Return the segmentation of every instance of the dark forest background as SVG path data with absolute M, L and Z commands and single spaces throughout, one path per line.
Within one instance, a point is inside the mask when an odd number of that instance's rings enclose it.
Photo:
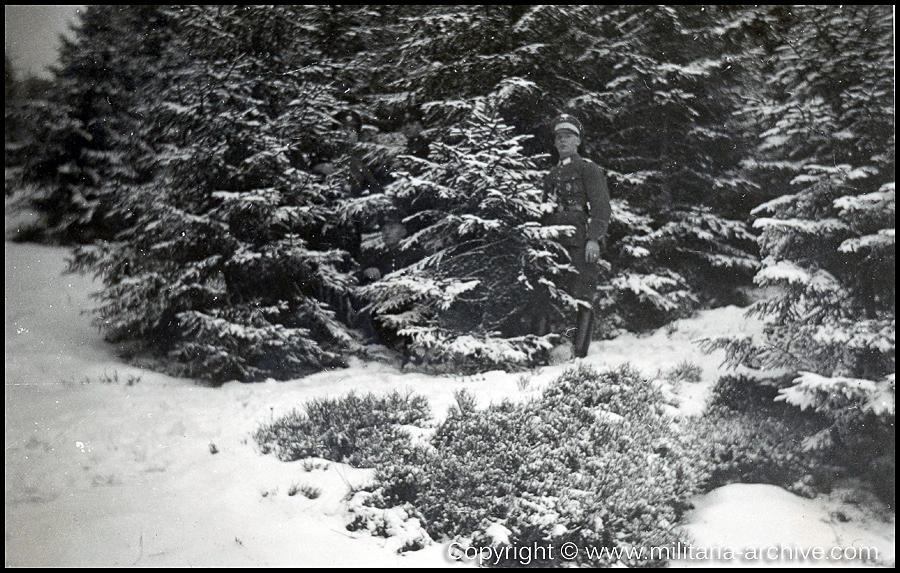
M 585 125 L 583 154 L 605 168 L 611 191 L 614 215 L 595 302 L 597 338 L 651 329 L 710 306 L 738 303 L 773 319 L 765 341 L 708 341 L 710 347 L 726 346 L 735 364 L 891 382 L 894 368 L 894 116 L 892 10 L 887 6 L 89 6 L 65 45 L 51 82 L 20 77 L 6 58 L 6 196 L 39 217 L 17 239 L 73 246 L 72 268 L 102 278 L 96 318 L 107 339 L 128 344 L 163 369 L 210 381 L 284 379 L 344 363 L 349 354 L 373 355 L 372 339 L 361 332 L 361 315 L 376 329 L 378 344 L 424 366 L 461 371 L 532 366 L 561 336 L 534 337 L 525 328 L 535 292 L 550 289 L 562 325 L 572 311 L 572 300 L 550 286 L 570 270 L 554 239 L 563 231 L 540 229 L 540 179 L 554 160 L 547 124 L 559 112 L 575 113 Z M 366 254 L 332 238 L 353 228 L 378 253 L 377 229 L 399 219 L 409 231 L 396 249 L 404 264 L 372 284 L 361 279 Z M 346 186 L 348 149 L 335 115 L 348 109 L 361 114 L 368 136 L 354 148 L 378 179 L 377 192 L 353 193 Z M 412 155 L 400 133 L 404 113 L 420 115 L 428 153 Z

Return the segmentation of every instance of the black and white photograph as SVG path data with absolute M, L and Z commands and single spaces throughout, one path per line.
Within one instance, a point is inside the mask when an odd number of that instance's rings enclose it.
M 570 567 L 895 567 L 895 27 L 893 5 L 6 5 L 5 14 L 5 567 L 565 568 Z

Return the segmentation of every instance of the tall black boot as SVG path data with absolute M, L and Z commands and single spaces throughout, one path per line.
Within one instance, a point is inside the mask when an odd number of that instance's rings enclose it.
M 533 322 L 533 334 L 540 336 L 544 336 L 550 333 L 550 325 L 548 313 L 539 311 Z
M 579 358 L 583 358 L 587 355 L 592 336 L 593 316 L 593 309 L 580 308 L 578 311 L 576 325 L 576 334 L 573 349 L 574 355 Z
M 545 336 L 550 333 L 550 326 L 549 313 L 541 310 L 538 310 L 532 321 L 532 334 L 539 336 Z M 550 364 L 550 349 L 539 349 L 535 356 L 535 364 L 546 366 Z

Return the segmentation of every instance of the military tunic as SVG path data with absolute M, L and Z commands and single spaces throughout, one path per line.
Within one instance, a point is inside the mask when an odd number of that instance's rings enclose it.
M 581 299 L 590 299 L 596 287 L 598 265 L 585 262 L 585 245 L 591 239 L 602 245 L 605 241 L 611 213 L 609 193 L 604 174 L 601 168 L 591 161 L 575 155 L 563 160 L 549 172 L 544 181 L 544 200 L 555 204 L 555 210 L 547 215 L 542 222 L 546 225 L 572 225 L 575 229 L 575 235 L 559 237 L 558 242 L 567 248 L 573 265 L 578 272 L 566 289 L 571 295 Z

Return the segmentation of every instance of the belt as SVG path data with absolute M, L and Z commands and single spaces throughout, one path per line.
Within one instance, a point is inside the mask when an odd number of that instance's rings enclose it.
M 585 212 L 584 206 L 574 205 L 558 205 L 555 212 Z

